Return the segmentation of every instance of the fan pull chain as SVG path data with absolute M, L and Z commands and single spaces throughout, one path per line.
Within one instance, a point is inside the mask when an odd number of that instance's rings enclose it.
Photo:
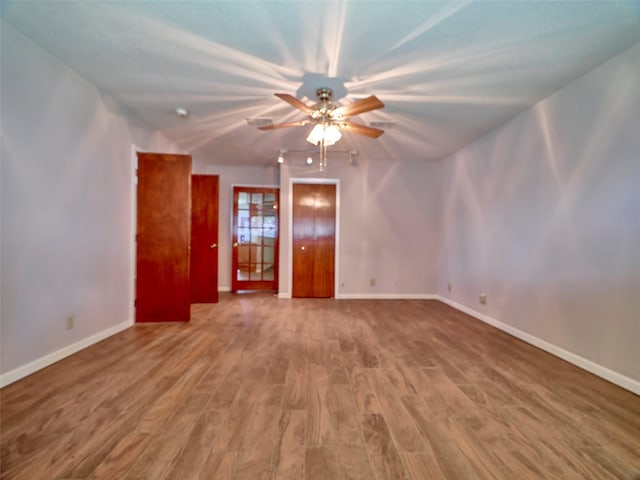
M 324 171 L 326 167 L 327 155 L 327 147 L 325 143 L 324 138 L 322 138 L 320 144 L 320 156 L 319 167 L 320 171 Z

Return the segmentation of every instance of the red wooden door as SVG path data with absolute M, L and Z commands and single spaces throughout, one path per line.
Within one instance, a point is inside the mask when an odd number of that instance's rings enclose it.
M 292 296 L 300 298 L 329 298 L 334 296 L 335 248 L 336 184 L 293 184 L 293 190 L 292 235 L 293 239 Z
M 185 155 L 138 153 L 137 223 L 136 266 L 136 322 L 188 321 L 190 317 L 190 257 L 189 252 L 191 209 L 191 156 Z
M 191 303 L 218 303 L 218 225 L 219 175 L 192 175 L 191 256 L 190 270 L 191 296 Z
M 235 186 L 233 192 L 233 228 L 232 271 L 232 291 L 245 290 L 277 290 L 278 272 L 278 244 L 279 234 L 278 221 L 279 217 L 278 208 L 279 189 L 267 187 L 251 187 Z

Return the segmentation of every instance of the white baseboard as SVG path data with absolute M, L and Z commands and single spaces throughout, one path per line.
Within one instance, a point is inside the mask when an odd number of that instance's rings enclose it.
M 434 294 L 413 294 L 391 293 L 344 293 L 336 295 L 336 299 L 371 299 L 375 300 L 377 299 L 381 300 L 408 299 L 431 300 L 438 299 L 438 296 Z
M 77 352 L 130 327 L 133 323 L 126 321 L 90 336 L 35 360 L 27 364 L 0 375 L 0 388 L 15 382 L 35 372 L 51 365 Z
M 439 299 L 437 295 L 433 294 L 410 294 L 390 293 L 386 294 L 382 293 L 377 294 L 365 293 L 345 294 L 337 293 L 334 299 L 378 299 L 382 300 L 405 299 L 426 299 L 428 300 Z M 291 299 L 292 297 L 291 293 L 285 292 L 278 293 L 278 298 L 283 299 Z
M 218 288 L 218 292 L 231 292 L 231 287 L 229 286 L 219 286 Z
M 499 321 L 489 316 L 465 306 L 443 296 L 438 295 L 436 299 L 458 310 L 476 318 L 509 334 L 525 342 L 535 346 L 549 353 L 558 357 L 610 382 L 634 393 L 640 396 L 640 382 L 580 356 L 514 327 Z

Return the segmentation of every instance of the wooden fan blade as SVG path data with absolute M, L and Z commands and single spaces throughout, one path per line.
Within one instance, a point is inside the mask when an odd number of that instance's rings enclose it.
M 377 138 L 382 135 L 385 131 L 379 129 L 358 124 L 348 121 L 341 121 L 339 124 L 341 128 L 349 132 L 367 136 L 373 138 Z
M 345 118 L 369 111 L 382 108 L 385 106 L 374 94 L 369 97 L 356 101 L 351 104 L 336 108 L 332 113 L 332 117 L 335 119 L 341 118 Z
M 259 130 L 270 130 L 282 128 L 293 127 L 304 126 L 308 124 L 310 122 L 307 120 L 303 120 L 299 121 L 287 122 L 283 123 L 258 127 Z
M 295 97 L 289 94 L 283 93 L 275 93 L 274 95 L 278 97 L 298 109 L 309 115 L 314 112 L 314 109 L 308 106 L 304 103 Z

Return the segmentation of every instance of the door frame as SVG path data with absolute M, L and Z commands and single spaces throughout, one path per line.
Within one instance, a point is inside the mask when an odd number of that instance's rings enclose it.
M 130 245 L 129 254 L 130 258 L 129 283 L 129 303 L 128 307 L 129 315 L 127 322 L 129 326 L 135 325 L 136 311 L 135 301 L 136 295 L 136 277 L 137 255 L 137 241 L 136 237 L 137 227 L 137 191 L 138 177 L 137 173 L 138 165 L 138 153 L 147 153 L 146 151 L 132 143 L 131 148 L 130 177 L 130 227 L 129 235 Z
M 278 185 L 268 185 L 244 184 L 232 183 L 230 191 L 230 206 L 229 229 L 229 240 L 231 259 L 231 279 L 230 291 L 235 292 L 233 288 L 234 284 L 234 276 L 236 273 L 234 270 L 234 255 L 236 255 L 233 244 L 234 244 L 235 230 L 234 226 L 235 222 L 235 188 L 273 189 L 277 191 L 276 198 L 277 196 L 277 238 L 275 250 L 275 256 L 277 259 L 274 264 L 275 272 L 275 287 L 273 290 L 277 295 L 279 285 L 280 259 L 281 239 L 281 211 L 282 207 L 281 200 L 281 194 L 282 188 Z M 265 289 L 266 292 L 273 291 L 269 289 Z
M 235 187 L 266 188 L 274 188 L 279 190 L 279 194 L 278 203 L 279 209 L 283 208 L 281 200 L 282 189 L 279 184 L 265 184 L 239 183 L 235 182 L 230 184 L 228 191 L 229 193 L 229 200 L 228 217 L 229 221 L 228 226 L 228 254 L 225 258 L 229 260 L 228 268 L 226 266 L 228 272 L 232 272 L 233 238 L 234 206 L 233 193 Z M 282 243 L 280 234 L 281 235 L 282 230 L 281 225 L 282 215 L 279 210 L 278 221 L 278 234 L 279 238 L 278 247 L 278 277 L 279 279 L 281 253 Z M 232 277 L 229 277 L 229 285 L 225 287 L 228 292 L 232 291 Z
M 334 260 L 334 298 L 340 298 L 339 266 L 340 266 L 340 194 L 340 180 L 336 178 L 326 178 L 290 177 L 288 185 L 288 232 L 287 236 L 288 240 L 288 250 L 287 254 L 289 275 L 288 276 L 288 295 L 291 296 L 293 291 L 293 184 L 331 184 L 336 185 L 335 245 Z

